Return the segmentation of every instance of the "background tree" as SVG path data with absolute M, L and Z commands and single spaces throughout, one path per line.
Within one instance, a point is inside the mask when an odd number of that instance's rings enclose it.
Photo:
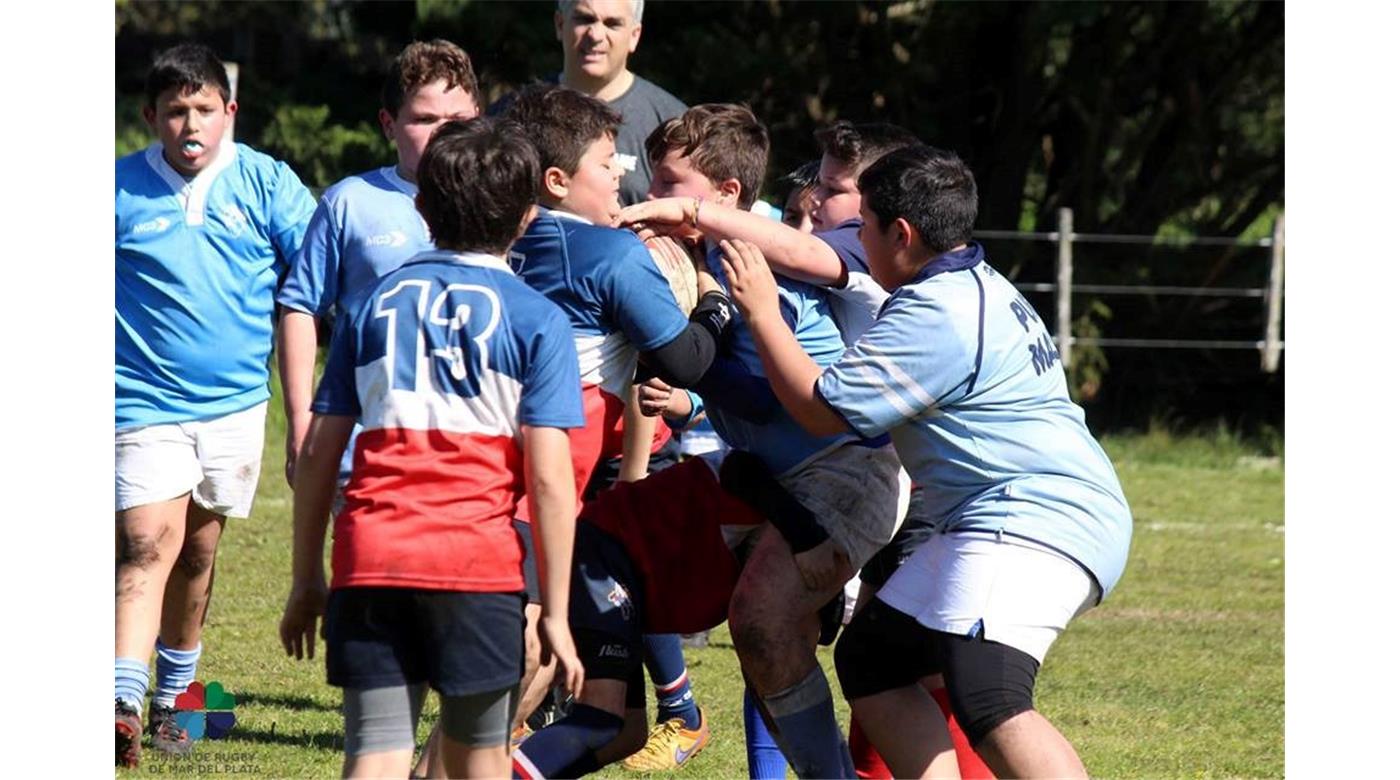
M 1171 3 L 848 2 L 648 3 L 643 38 L 631 67 L 688 102 L 743 101 L 768 123 L 773 141 L 768 182 L 816 155 L 812 130 L 837 118 L 892 121 L 964 156 L 979 177 L 982 229 L 1054 230 L 1058 207 L 1073 208 L 1076 232 L 1148 234 L 1162 239 L 1155 246 L 1076 245 L 1076 282 L 1259 287 L 1267 275 L 1267 252 L 1234 246 L 1182 249 L 1173 241 L 1195 235 L 1257 238 L 1267 234 L 1283 203 L 1283 4 L 1253 2 Z M 127 1 L 117 2 L 118 154 L 149 143 L 139 119 L 141 76 L 156 49 L 187 37 L 201 39 L 241 66 L 239 136 L 288 160 L 315 187 L 392 159 L 373 120 L 386 61 L 409 40 L 444 36 L 470 51 L 489 101 L 530 80 L 558 73 L 561 59 L 551 24 L 552 4 L 425 0 L 416 3 L 319 0 L 295 3 Z M 1282 375 L 1261 375 L 1256 352 L 1233 350 L 1077 350 L 1074 385 L 1096 425 L 1141 425 L 1156 417 L 1191 423 L 1220 419 L 1250 430 L 1282 427 Z M 1076 297 L 1076 328 L 1105 336 L 1254 339 L 1262 332 L 1263 311 L 1255 299 Z M 1047 244 L 987 241 L 996 264 L 1019 281 L 1046 281 L 1053 277 L 1053 249 Z M 1048 299 L 1030 296 L 1046 312 Z

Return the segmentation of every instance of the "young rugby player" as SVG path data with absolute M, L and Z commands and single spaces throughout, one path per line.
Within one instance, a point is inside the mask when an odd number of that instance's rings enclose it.
M 865 440 L 848 432 L 812 437 L 781 410 L 761 424 L 738 419 L 713 403 L 728 393 L 751 391 L 738 385 L 725 391 L 699 394 L 717 431 L 730 446 L 757 454 L 787 491 L 813 513 L 829 537 L 807 546 L 795 546 L 779 534 L 763 531 L 754 543 L 731 606 L 730 627 L 745 672 L 778 728 L 774 735 L 799 776 L 852 776 L 853 768 L 834 714 L 829 688 L 814 654 L 821 612 L 863 562 L 888 541 L 895 528 L 898 462 L 887 441 Z M 744 210 L 752 203 L 766 163 L 767 132 L 747 108 L 714 104 L 694 107 L 658 128 L 647 142 L 654 168 L 653 195 L 664 198 L 623 212 L 659 204 L 661 229 L 693 232 L 714 214 L 740 213 L 777 231 L 790 229 Z M 820 365 L 836 360 L 844 346 L 823 290 L 801 281 L 782 281 L 783 323 Z M 763 368 L 741 318 L 737 318 L 730 348 L 754 380 L 766 387 Z M 718 273 L 726 243 L 711 247 L 706 259 L 710 271 Z M 677 394 L 682 410 L 691 411 L 693 398 Z
M 974 176 L 956 155 L 923 146 L 894 150 L 861 174 L 861 237 L 874 279 L 892 294 L 875 323 L 835 365 L 814 364 L 786 329 L 774 279 L 754 245 L 742 244 L 725 259 L 731 291 L 746 317 L 778 397 L 804 428 L 816 434 L 853 429 L 869 436 L 889 432 L 923 494 L 920 510 L 937 528 L 854 619 L 837 646 L 837 669 L 853 711 L 896 776 L 953 776 L 951 740 L 936 706 L 918 681 L 932 673 L 943 672 L 951 704 L 970 741 L 998 776 L 1083 777 L 1086 773 L 1071 745 L 1032 707 L 1033 684 L 1044 654 L 1072 618 L 1095 605 L 1115 586 L 1125 563 L 1133 523 L 1112 465 L 1084 426 L 1083 411 L 1070 400 L 1056 350 L 1043 323 L 1014 287 L 986 263 L 982 247 L 970 239 L 978 208 Z M 910 741 L 909 733 L 936 737 Z
M 115 432 L 116 639 L 115 644 L 116 764 L 134 767 L 138 761 L 150 654 L 156 652 L 156 689 L 148 715 L 153 747 L 164 751 L 187 752 L 191 740 L 173 721 L 173 701 L 195 678 L 203 627 L 212 592 L 216 551 L 226 517 L 248 517 L 254 497 L 262 455 L 275 288 L 279 277 L 299 246 L 315 201 L 288 166 L 231 139 L 228 132 L 237 110 L 223 64 L 212 50 L 188 43 L 159 53 L 147 77 L 143 115 L 159 141 L 116 162 L 116 385 Z
M 514 755 L 514 776 L 533 779 L 583 776 L 620 757 L 615 747 L 627 717 L 640 710 L 634 694 L 643 690 L 641 648 L 645 632 L 671 633 L 707 630 L 724 621 L 740 565 L 734 551 L 767 517 L 784 534 L 797 539 L 823 533 L 809 512 L 782 489 L 757 457 L 740 451 L 727 456 L 710 452 L 631 483 L 620 483 L 586 504 L 577 527 L 569 621 L 587 672 L 583 692 L 567 716 L 528 736 Z
M 794 230 L 774 229 L 771 223 L 742 212 L 715 210 L 697 212 L 697 227 L 712 239 L 744 239 L 757 245 L 776 272 L 825 287 L 830 292 L 831 309 L 847 346 L 852 345 L 872 322 L 889 294 L 873 280 L 858 235 L 861 224 L 858 179 L 860 173 L 888 152 L 917 143 L 917 139 L 905 129 L 889 124 L 840 121 L 815 133 L 823 157 L 788 176 L 796 185 L 786 205 L 784 221 Z M 850 747 L 857 774 L 863 777 L 888 777 L 888 770 L 855 721 L 851 722 Z M 644 220 L 653 225 L 680 224 L 686 215 L 684 200 L 647 203 L 624 210 L 624 221 Z M 886 560 L 892 556 L 901 560 L 924 538 L 917 521 L 907 532 L 901 531 L 891 543 L 893 549 L 881 550 L 879 574 L 869 576 L 863 567 L 860 577 L 868 582 L 887 576 L 895 564 Z M 969 780 L 990 775 L 987 767 L 967 744 L 948 706 L 942 705 L 957 748 L 962 775 Z M 930 682 L 935 698 L 943 703 L 947 697 L 936 675 Z M 877 590 L 867 583 L 855 602 L 862 606 Z M 810 229 L 803 229 L 802 216 L 807 216 Z M 805 197 L 806 215 L 798 213 Z
M 505 114 L 521 122 L 541 155 L 542 171 L 539 194 L 542 211 L 510 253 L 521 278 L 555 301 L 571 318 L 581 363 L 587 426 L 572 435 L 576 480 L 581 493 L 598 464 L 625 453 L 619 430 L 632 441 L 621 477 L 629 481 L 646 475 L 646 456 L 669 435 L 664 425 L 653 440 L 654 419 L 634 415 L 622 425 L 625 409 L 632 408 L 639 360 L 645 370 L 683 387 L 705 382 L 727 323 L 728 305 L 718 285 L 708 273 L 695 274 L 688 256 L 670 239 L 652 241 L 652 255 L 632 232 L 609 227 L 621 210 L 618 195 L 622 171 L 615 161 L 614 140 L 621 117 L 602 102 L 578 92 L 554 85 L 537 85 L 523 91 Z M 636 718 L 644 718 L 644 691 L 638 689 L 632 701 L 636 710 L 616 749 L 630 752 L 638 747 Z M 678 278 L 695 279 L 696 290 L 675 291 L 670 284 Z M 681 695 L 695 721 L 701 720 L 687 686 Z M 689 320 L 677 301 L 686 298 L 695 302 Z M 692 269 L 691 274 L 663 274 L 659 268 Z M 660 706 L 663 722 L 677 713 Z
M 540 168 L 537 154 L 513 121 L 484 119 L 444 124 L 428 144 L 418 168 L 418 205 L 438 248 L 418 255 L 374 284 L 358 313 L 338 327 L 295 476 L 293 582 L 280 630 L 284 649 L 299 658 L 313 654 L 317 619 L 324 613 L 328 680 L 345 691 L 346 775 L 406 776 L 410 770 L 416 722 L 426 683 L 442 696 L 440 752 L 449 776 L 499 777 L 509 773 L 507 743 L 523 666 L 523 547 L 512 525 L 517 503 L 527 494 L 534 508 L 533 530 L 541 595 L 540 636 L 544 655 L 556 654 L 567 689 L 579 693 L 583 674 L 566 623 L 575 498 L 566 430 L 583 424 L 577 360 L 567 319 L 556 306 L 513 276 L 504 256 L 531 218 Z M 338 464 L 357 417 L 364 429 L 355 443 L 354 469 L 336 518 L 329 599 L 321 556 Z

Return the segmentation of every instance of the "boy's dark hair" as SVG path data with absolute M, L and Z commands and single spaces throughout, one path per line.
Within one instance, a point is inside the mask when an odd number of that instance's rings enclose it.
M 382 106 L 392 116 L 396 117 L 407 96 L 416 89 L 439 80 L 444 80 L 448 88 L 460 88 L 469 94 L 479 107 L 481 102 L 478 82 L 469 55 L 457 45 L 442 39 L 436 39 L 429 42 L 416 41 L 408 45 L 397 55 L 388 72 L 382 91 Z
M 923 145 L 896 149 L 879 158 L 860 175 L 858 183 L 865 207 L 874 214 L 882 231 L 900 216 L 911 224 L 927 247 L 937 255 L 971 240 L 973 227 L 978 214 L 977 191 L 974 174 L 955 153 Z
M 673 148 L 680 148 L 682 156 L 690 157 L 692 166 L 715 184 L 733 177 L 742 185 L 737 206 L 747 209 L 755 202 L 766 169 L 769 141 L 767 131 L 748 107 L 736 104 L 702 104 L 694 107 L 658 126 L 647 138 L 646 150 L 654 166 Z
M 919 139 L 911 132 L 901 127 L 887 123 L 853 123 L 846 120 L 840 120 L 831 125 L 817 130 L 813 135 L 824 153 L 846 165 L 854 167 L 857 176 L 872 163 L 884 155 L 896 149 L 919 144 Z
M 621 115 L 601 101 L 571 89 L 552 84 L 534 84 L 523 90 L 504 115 L 522 125 L 538 153 L 542 170 L 555 166 L 571 176 L 577 171 L 580 160 L 590 145 L 605 135 L 614 139 L 623 119 Z
M 156 57 L 146 77 L 145 92 L 147 106 L 153 108 L 160 95 L 171 88 L 177 88 L 181 94 L 200 91 L 207 86 L 215 88 L 226 105 L 230 100 L 231 89 L 226 70 L 218 55 L 209 47 L 199 43 L 183 43 L 162 51 Z
M 442 249 L 502 254 L 518 236 L 523 218 L 535 201 L 540 175 L 538 155 L 516 122 L 498 118 L 480 118 L 465 122 L 455 121 L 445 123 L 433 134 L 420 161 L 417 175 L 419 191 L 416 203 L 430 229 L 435 245 Z
M 799 192 L 813 188 L 819 183 L 820 159 L 807 161 L 782 177 L 780 181 L 788 186 L 789 198 L 792 192 Z

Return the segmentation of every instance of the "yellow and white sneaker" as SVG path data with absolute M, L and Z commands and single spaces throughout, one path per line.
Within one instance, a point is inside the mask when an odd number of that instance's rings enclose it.
M 634 771 L 672 770 L 678 768 L 708 744 L 710 737 L 710 729 L 702 709 L 700 713 L 701 722 L 697 729 L 686 729 L 681 718 L 674 718 L 655 725 L 650 732 L 644 747 L 624 760 L 622 764 L 624 768 Z

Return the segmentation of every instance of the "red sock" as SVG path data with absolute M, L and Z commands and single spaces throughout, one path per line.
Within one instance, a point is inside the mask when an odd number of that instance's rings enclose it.
M 857 777 L 866 780 L 891 780 L 893 775 L 873 745 L 864 734 L 856 719 L 852 716 L 850 726 L 849 747 L 855 768 Z
M 966 735 L 958 724 L 952 712 L 949 698 L 946 688 L 936 688 L 932 693 L 946 719 L 951 736 L 962 780 L 995 780 L 995 775 L 971 746 Z M 854 754 L 854 742 L 851 750 Z

